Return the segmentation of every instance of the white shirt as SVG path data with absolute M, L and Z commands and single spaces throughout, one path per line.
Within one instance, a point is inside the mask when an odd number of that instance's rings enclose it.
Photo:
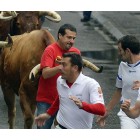
M 125 62 L 121 62 L 119 67 L 118 74 L 116 81 L 116 87 L 118 88 L 122 88 L 122 100 L 124 101 L 126 99 L 131 99 L 131 107 L 134 106 L 138 97 L 138 90 L 133 90 L 132 88 L 134 81 L 138 80 L 139 82 L 140 80 L 140 61 L 136 62 L 138 63 L 133 64 L 129 64 Z M 125 115 L 125 114 L 126 113 L 122 114 Z M 123 113 L 122 110 L 121 112 Z
M 139 92 L 137 100 L 140 101 L 140 87 L 138 91 Z
M 135 64 L 128 64 L 124 62 L 121 62 L 119 67 L 118 76 L 116 82 L 116 87 L 121 88 L 122 88 L 122 96 L 123 100 L 127 99 L 131 99 L 131 105 L 134 106 L 137 98 L 138 96 L 138 90 L 134 90 L 132 89 L 133 83 L 133 82 L 137 80 L 140 81 L 140 61 Z
M 67 86 L 66 81 L 59 76 L 57 80 L 57 88 L 60 102 L 59 109 L 57 116 L 57 121 L 63 126 L 67 128 L 79 129 L 83 129 L 92 128 L 93 116 L 93 114 L 87 112 L 82 109 L 79 109 L 77 105 L 71 100 L 69 98 L 70 95 L 75 96 L 81 100 L 81 101 L 85 101 L 85 102 L 94 104 L 96 103 L 100 103 L 104 104 L 103 96 L 100 95 L 98 91 L 98 88 L 101 86 L 95 80 L 86 76 L 81 73 L 80 74 L 77 79 L 69 89 L 68 84 Z

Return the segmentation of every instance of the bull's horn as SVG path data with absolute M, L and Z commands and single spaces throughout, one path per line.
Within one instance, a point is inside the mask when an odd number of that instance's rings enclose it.
M 18 16 L 16 15 L 18 15 L 16 11 L 6 11 L 6 13 L 7 13 L 14 18 Z
M 55 22 L 60 22 L 61 21 L 61 17 L 57 12 L 53 11 L 40 11 L 39 14 L 41 17 L 43 15 L 48 19 Z
M 40 69 L 40 64 L 39 64 L 35 66 L 31 71 L 29 75 L 29 80 L 34 81 L 35 78 L 38 73 L 39 73 Z
M 9 11 L 3 12 L 3 10 L 0 14 L 0 19 L 3 20 L 7 21 L 12 19 L 17 16 L 17 13 L 14 11 Z M 11 16 L 4 16 L 6 12 L 7 13 Z
M 82 58 L 83 62 L 84 66 L 85 66 L 94 71 L 94 72 L 101 73 L 103 69 L 103 66 L 102 66 L 99 68 L 92 63 L 87 60 L 83 59 Z M 29 80 L 34 81 L 34 80 L 36 77 L 36 76 L 40 71 L 40 64 L 39 64 L 35 66 L 31 71 L 29 75 Z
M 82 58 L 83 62 L 83 65 L 94 71 L 94 72 L 101 73 L 103 69 L 103 66 L 102 66 L 99 68 L 92 63 L 87 60 L 83 59 Z
M 11 47 L 13 45 L 13 41 L 10 35 L 8 33 L 7 41 L 0 41 L 0 48 Z
M 7 21 L 12 19 L 14 17 L 11 16 L 6 17 L 8 16 L 5 17 L 4 14 L 3 10 L 0 14 L 0 19 L 3 20 Z

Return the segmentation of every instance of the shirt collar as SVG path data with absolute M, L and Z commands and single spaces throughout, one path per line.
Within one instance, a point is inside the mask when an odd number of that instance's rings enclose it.
M 128 63 L 126 64 L 130 67 L 135 67 L 139 65 L 140 63 L 140 59 L 139 61 L 133 64 L 128 64 Z
M 75 84 L 81 84 L 82 79 L 84 75 L 81 73 L 83 72 L 81 72 L 74 83 L 73 82 L 73 86 Z M 68 87 L 67 82 L 66 84 L 66 80 L 61 78 L 60 84 L 64 85 L 64 86 Z

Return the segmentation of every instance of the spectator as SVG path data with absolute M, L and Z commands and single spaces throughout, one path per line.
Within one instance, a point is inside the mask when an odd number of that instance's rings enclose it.
M 83 11 L 83 19 L 82 17 L 81 22 L 85 22 L 90 21 L 91 17 L 91 15 L 92 11 Z

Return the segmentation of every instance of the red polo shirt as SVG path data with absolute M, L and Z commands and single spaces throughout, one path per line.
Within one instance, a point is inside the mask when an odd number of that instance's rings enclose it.
M 56 85 L 56 81 L 59 75 L 60 75 L 59 73 L 54 76 L 50 78 L 44 79 L 41 75 L 39 82 L 37 94 L 36 101 L 49 103 L 52 104 L 58 94 L 57 92 Z M 50 68 L 54 67 L 58 65 L 55 61 L 57 57 L 57 56 L 61 56 L 62 58 L 63 53 L 70 52 L 75 52 L 79 54 L 80 54 L 80 52 L 77 48 L 73 47 L 71 47 L 69 51 L 65 51 L 61 49 L 57 43 L 56 43 L 49 45 L 45 50 L 42 56 L 41 61 L 41 69 L 45 68 L 46 67 L 50 67 Z

